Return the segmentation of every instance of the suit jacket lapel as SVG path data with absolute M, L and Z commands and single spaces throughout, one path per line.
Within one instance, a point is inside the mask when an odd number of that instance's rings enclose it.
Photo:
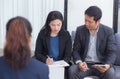
M 62 39 L 63 39 L 60 35 L 59 38 L 59 56 L 61 56 L 62 44 Z
M 46 41 L 47 45 L 46 43 L 48 50 L 48 52 L 47 52 L 49 55 L 50 47 L 50 37 L 48 36 L 46 37 Z
M 102 35 L 103 31 L 102 33 L 102 27 L 103 26 L 99 25 L 99 29 L 98 30 L 97 35 L 96 48 L 96 52 L 99 48 L 100 43 L 103 33 Z
M 85 57 L 86 55 L 88 50 L 89 44 L 90 35 L 89 30 L 84 30 L 86 31 L 85 38 Z

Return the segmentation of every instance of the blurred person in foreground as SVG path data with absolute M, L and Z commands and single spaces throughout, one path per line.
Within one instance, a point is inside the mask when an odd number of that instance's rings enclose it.
M 31 35 L 32 29 L 31 25 L 29 21 L 23 17 L 17 16 L 19 17 L 15 17 L 9 20 L 6 26 L 6 42 L 4 48 L 4 54 L 1 58 L 0 56 L 0 79 L 49 79 L 49 73 L 48 66 L 41 62 L 35 59 L 31 58 L 31 51 L 30 47 Z

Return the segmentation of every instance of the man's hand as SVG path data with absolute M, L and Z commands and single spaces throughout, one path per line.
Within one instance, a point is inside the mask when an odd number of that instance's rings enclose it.
M 111 65 L 107 64 L 104 66 L 96 66 L 95 68 L 101 72 L 102 73 L 106 72 L 110 67 L 110 66 Z
M 87 66 L 86 62 L 80 62 L 78 65 L 78 66 L 80 70 L 85 72 L 86 71 L 88 70 L 88 66 Z

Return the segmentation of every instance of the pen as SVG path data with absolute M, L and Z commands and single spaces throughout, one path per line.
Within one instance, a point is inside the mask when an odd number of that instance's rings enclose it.
M 47 55 L 47 58 L 50 58 L 52 58 L 48 56 L 50 55 Z
M 47 64 L 51 65 L 52 64 L 54 63 L 53 58 L 52 58 L 47 55 Z
M 48 54 L 47 57 L 48 58 L 52 61 L 53 61 L 53 57 L 52 59 Z

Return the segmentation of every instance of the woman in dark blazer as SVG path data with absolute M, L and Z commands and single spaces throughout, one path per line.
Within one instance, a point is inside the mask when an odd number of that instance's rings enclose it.
M 56 61 L 61 60 L 66 60 L 64 61 L 69 62 L 70 60 L 71 54 L 72 44 L 71 37 L 68 31 L 65 30 L 63 24 L 63 18 L 62 14 L 58 11 L 52 11 L 48 14 L 47 19 L 45 24 L 39 33 L 37 38 L 35 52 L 35 57 L 39 60 L 47 64 L 53 64 L 55 60 Z

